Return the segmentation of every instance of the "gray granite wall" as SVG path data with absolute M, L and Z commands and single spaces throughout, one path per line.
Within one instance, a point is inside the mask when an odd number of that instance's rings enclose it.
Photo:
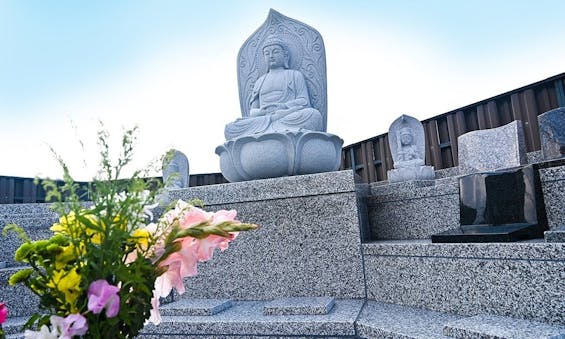
M 367 204 L 369 220 L 370 238 L 374 240 L 419 239 L 428 239 L 434 234 L 459 226 L 459 203 L 457 178 L 447 178 L 433 181 L 415 181 L 398 183 L 386 185 L 371 185 L 371 195 Z
M 540 169 L 540 179 L 542 183 L 542 188 L 548 223 L 550 230 L 556 230 L 565 229 L 565 166 L 544 169 Z
M 200 264 L 198 276 L 186 280 L 185 284 L 191 297 L 212 298 L 229 298 L 243 300 L 265 300 L 279 297 L 328 296 L 343 298 L 361 298 L 365 296 L 364 278 L 361 253 L 360 228 L 361 212 L 356 205 L 362 191 L 358 191 L 352 170 L 328 173 L 217 185 L 184 189 L 170 192 L 171 198 L 191 199 L 199 198 L 205 201 L 207 210 L 237 209 L 240 221 L 258 223 L 262 227 L 255 231 L 242 233 L 224 253 L 216 253 L 212 261 Z
M 563 297 L 565 293 L 565 243 L 494 243 L 472 244 L 433 244 L 428 241 L 390 242 L 364 244 L 365 263 L 368 299 L 377 301 L 418 307 L 443 312 L 450 312 L 465 315 L 474 315 L 484 313 L 528 319 L 564 325 L 565 304 Z

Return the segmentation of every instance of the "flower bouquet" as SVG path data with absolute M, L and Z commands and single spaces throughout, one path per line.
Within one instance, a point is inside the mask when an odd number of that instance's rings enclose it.
M 30 241 L 23 231 L 15 226 L 7 227 L 17 230 L 25 241 L 15 253 L 15 259 L 30 266 L 15 273 L 9 280 L 10 285 L 23 284 L 39 297 L 40 313 L 33 315 L 27 323 L 25 337 L 30 338 L 71 338 L 78 335 L 87 338 L 130 338 L 136 336 L 148 320 L 156 324 L 160 322 L 159 306 L 160 298 L 167 297 L 174 287 L 181 295 L 184 291 L 183 278 L 197 275 L 197 262 L 211 259 L 215 248 L 225 250 L 240 231 L 255 229 L 256 225 L 242 223 L 236 220 L 236 211 L 207 212 L 193 204 L 178 200 L 155 222 L 147 222 L 153 217 L 151 209 L 155 207 L 155 193 L 147 188 L 157 186 L 153 181 L 140 178 L 140 172 L 135 172 L 129 180 L 120 179 L 121 170 L 131 161 L 135 129 L 126 131 L 122 140 L 123 150 L 116 165 L 110 162 L 106 131 L 99 132 L 99 143 L 101 147 L 101 171 L 88 190 L 93 204 L 81 202 L 78 189 L 63 161 L 58 157 L 64 172 L 64 185 L 60 186 L 52 182 L 45 183 L 47 198 L 56 200 L 53 206 L 60 215 L 59 221 L 50 228 L 55 234 L 47 240 Z

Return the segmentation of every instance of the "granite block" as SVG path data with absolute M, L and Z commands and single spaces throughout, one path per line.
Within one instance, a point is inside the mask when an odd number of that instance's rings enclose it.
M 391 246 L 375 244 L 365 245 L 364 247 L 390 247 L 378 255 L 368 253 L 376 253 L 380 250 L 365 251 L 365 263 L 368 299 L 377 301 L 425 308 L 436 311 L 468 315 L 483 313 L 527 319 L 561 325 L 565 325 L 565 304 L 562 299 L 565 294 L 565 286 L 562 282 L 565 277 L 565 265 L 563 244 L 532 243 L 519 246 L 505 246 L 493 243 L 491 247 L 468 246 L 472 244 L 433 244 L 438 246 L 425 249 L 420 253 L 416 253 L 419 246 L 395 244 Z M 496 257 L 497 246 L 501 251 L 512 253 L 509 258 Z M 459 252 L 458 256 L 448 255 Z M 551 253 L 558 255 L 552 258 Z
M 368 198 L 367 205 L 369 220 L 370 240 L 383 239 L 425 239 L 436 233 L 445 231 L 459 225 L 459 212 L 458 181 L 449 179 L 421 182 L 409 182 L 386 185 L 371 185 L 372 197 Z
M 7 215 L 17 215 L 15 214 L 28 215 L 46 214 L 55 213 L 51 209 L 51 203 L 24 203 L 20 204 L 0 204 L 0 217 L 3 217 Z
M 39 298 L 23 285 L 11 286 L 8 283 L 9 277 L 23 267 L 10 267 L 8 268 L 0 269 L 0 301 L 5 303 L 9 310 L 9 314 L 10 318 L 15 317 L 29 316 L 38 311 Z
M 363 305 L 363 299 L 346 299 L 344 300 L 336 300 L 333 311 L 325 315 L 263 315 L 263 309 L 267 302 L 263 301 L 234 301 L 233 307 L 213 316 L 171 316 L 163 317 L 162 323 L 157 326 L 148 323 L 143 330 L 141 338 L 145 338 L 149 335 L 170 335 L 199 336 L 204 335 L 212 337 L 246 336 L 251 337 L 257 336 L 324 337 L 338 337 L 342 338 L 355 337 L 355 328 L 354 323 Z
M 170 190 L 168 195 L 172 199 L 179 199 L 188 200 L 196 198 L 203 200 L 206 205 L 210 205 L 270 200 L 275 199 L 285 199 L 295 197 L 311 196 L 342 193 L 355 191 L 357 184 L 361 184 L 362 180 L 350 170 L 295 176 L 249 181 L 205 186 L 192 187 L 184 189 Z
M 451 177 L 459 175 L 459 169 L 458 165 L 453 167 L 437 170 L 435 172 L 436 176 L 436 180 L 439 179 Z
M 512 243 L 432 243 L 428 240 L 377 241 L 363 245 L 363 252 L 365 256 L 375 256 L 392 257 L 399 256 L 428 258 L 429 257 L 465 259 L 504 260 L 561 261 L 565 261 L 565 244 L 559 243 L 545 243 L 542 239 L 522 242 Z
M 552 339 L 565 338 L 565 327 L 561 326 L 554 326 L 543 323 L 490 315 L 478 315 L 473 317 L 456 320 L 447 324 L 444 328 L 443 333 L 448 336 L 460 339 L 476 338 L 477 339 L 529 339 L 533 338 L 542 339 Z
M 10 335 L 14 335 L 14 336 L 23 332 L 23 327 L 27 321 L 29 317 L 20 317 L 12 316 L 12 313 L 10 312 L 7 319 L 6 318 L 6 322 L 2 324 L 2 328 L 7 336 Z M 23 333 L 22 336 L 23 338 Z
M 527 155 L 527 163 L 530 164 L 534 164 L 538 163 L 543 162 L 543 156 L 542 151 L 534 151 L 532 152 L 528 152 Z
M 544 202 L 548 222 L 549 230 L 556 230 L 565 224 L 565 166 L 559 166 L 540 170 L 539 170 Z
M 330 297 L 304 297 L 300 298 L 279 298 L 265 304 L 263 311 L 263 315 L 321 315 L 328 314 L 335 304 L 335 299 Z
M 443 326 L 447 323 L 461 318 L 461 316 L 437 312 L 411 307 L 372 301 L 367 301 L 356 323 L 357 333 L 360 338 L 380 339 L 383 338 L 398 339 L 419 338 L 448 338 L 442 335 Z
M 233 302 L 229 299 L 205 299 L 181 298 L 181 299 L 161 306 L 160 311 L 162 316 L 212 316 L 221 312 L 231 307 Z
M 284 297 L 310 297 L 361 298 L 365 296 L 360 235 L 360 211 L 357 204 L 359 198 L 352 170 L 318 175 L 302 176 L 303 181 L 296 177 L 264 180 L 272 183 L 275 187 L 289 180 L 296 189 L 285 198 L 276 190 L 261 194 L 266 200 L 256 200 L 250 193 L 256 185 L 259 191 L 265 187 L 264 181 L 254 181 L 208 186 L 210 191 L 203 195 L 209 197 L 213 196 L 214 206 L 208 201 L 207 210 L 237 209 L 240 221 L 260 224 L 260 229 L 241 233 L 225 252 L 217 252 L 211 261 L 199 264 L 197 276 L 185 280 L 185 285 L 193 298 L 227 298 L 237 300 L 268 300 Z M 194 191 L 188 189 L 175 198 L 189 199 L 196 197 L 204 189 L 199 187 Z M 224 196 L 225 203 L 220 204 L 224 185 L 230 193 Z M 334 184 L 335 191 L 329 191 Z M 311 187 L 315 181 L 317 186 Z
M 49 229 L 57 219 L 55 217 L 43 214 L 41 214 L 37 217 L 15 217 L 3 219 L 0 219 L 0 233 L 4 226 L 8 224 L 15 223 L 23 229 L 31 240 L 35 240 L 46 239 L 52 236 L 53 232 Z M 0 252 L 0 262 L 4 262 L 8 267 L 20 265 L 14 261 L 14 253 L 22 243 L 22 241 L 15 232 L 9 232 L 4 236 L 0 235 L 0 248 L 3 248 Z
M 565 230 L 560 229 L 562 230 L 548 231 L 544 232 L 544 237 L 546 242 L 565 242 Z
M 545 160 L 560 158 L 565 157 L 565 107 L 560 107 L 546 112 L 542 114 L 538 115 L 538 121 L 540 133 L 541 147 L 541 151 Z
M 517 120 L 506 125 L 496 128 L 484 130 L 478 130 L 466 133 L 458 137 L 458 153 L 460 174 L 464 174 L 489 171 L 519 166 L 527 163 L 526 148 L 523 129 L 521 121 Z

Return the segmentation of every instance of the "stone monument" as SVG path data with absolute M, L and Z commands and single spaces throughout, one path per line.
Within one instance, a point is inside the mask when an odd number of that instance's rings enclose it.
M 562 107 L 546 112 L 538 116 L 541 144 L 541 148 L 544 160 L 558 159 L 559 158 L 565 157 L 565 107 Z
M 167 154 L 163 162 L 163 181 L 165 189 L 180 189 L 189 187 L 189 163 L 186 155 L 181 152 L 177 150 L 171 149 Z
M 389 145 L 393 159 L 394 169 L 387 171 L 388 180 L 390 183 L 414 180 L 431 180 L 435 179 L 435 174 L 433 166 L 425 166 L 425 139 L 423 125 L 416 119 L 406 115 L 402 115 L 391 124 L 388 135 Z
M 458 137 L 459 173 L 464 174 L 491 171 L 521 166 L 527 164 L 526 147 L 524 133 L 522 123 L 519 119 L 500 127 L 484 130 L 477 130 L 466 133 Z
M 327 119 L 327 103 L 325 50 L 321 35 L 314 29 L 296 20 L 286 17 L 271 9 L 265 23 L 247 39 L 239 51 L 238 60 L 238 81 L 240 102 L 242 117 L 226 125 L 225 130 L 226 142 L 215 149 L 220 158 L 220 167 L 225 178 L 231 182 L 334 171 L 338 169 L 341 161 L 341 148 L 343 141 L 337 136 L 326 133 Z

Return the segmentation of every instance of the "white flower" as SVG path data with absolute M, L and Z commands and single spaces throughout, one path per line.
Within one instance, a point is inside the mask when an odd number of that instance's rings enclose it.
M 49 328 L 45 325 L 43 325 L 38 332 L 29 330 L 26 330 L 24 334 L 24 338 L 27 339 L 58 339 L 58 334 L 56 330 L 55 328 L 54 330 L 50 332 Z

